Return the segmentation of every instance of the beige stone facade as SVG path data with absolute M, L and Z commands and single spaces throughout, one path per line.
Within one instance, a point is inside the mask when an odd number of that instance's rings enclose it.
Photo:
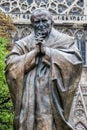
M 69 121 L 74 125 L 75 129 L 76 130 L 87 130 L 87 0 L 0 0 L 0 9 L 8 15 L 10 15 L 13 19 L 13 21 L 17 28 L 16 32 L 12 34 L 13 39 L 12 40 L 13 43 L 17 40 L 29 34 L 32 30 L 31 24 L 30 21 L 30 14 L 32 11 L 33 10 L 38 7 L 46 7 L 52 13 L 53 17 L 54 24 L 55 28 L 61 32 L 63 32 L 75 37 L 77 44 L 81 52 L 83 61 L 83 69 L 79 86 L 77 92 L 76 92 L 72 107 Z

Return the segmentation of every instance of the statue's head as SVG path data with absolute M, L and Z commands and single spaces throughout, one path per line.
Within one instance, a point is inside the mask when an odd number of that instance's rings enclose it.
M 49 36 L 50 30 L 51 32 L 52 24 L 52 17 L 50 12 L 44 8 L 38 8 L 34 10 L 31 15 L 31 22 L 33 26 L 35 34 L 38 35 L 43 35 L 43 37 L 45 37 Z

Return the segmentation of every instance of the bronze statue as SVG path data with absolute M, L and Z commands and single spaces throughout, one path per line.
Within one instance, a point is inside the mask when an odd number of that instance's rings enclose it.
M 74 38 L 59 32 L 53 28 L 52 16 L 51 16 L 50 12 L 43 8 L 39 8 L 35 10 L 34 10 L 31 15 L 31 22 L 33 26 L 34 31 L 28 36 L 16 42 L 10 54 L 7 56 L 6 61 L 6 65 L 5 73 L 10 92 L 14 107 L 14 130 L 73 130 L 73 127 L 69 124 L 68 120 L 71 106 L 75 92 L 79 82 L 82 68 L 82 59 L 81 59 L 79 51 L 76 46 L 74 40 L 75 42 Z

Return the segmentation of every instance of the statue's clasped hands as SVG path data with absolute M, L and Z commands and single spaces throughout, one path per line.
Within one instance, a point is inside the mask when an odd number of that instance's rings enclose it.
M 36 49 L 35 47 L 36 51 L 36 55 L 40 57 L 45 55 L 45 45 L 44 44 L 45 42 L 42 37 L 38 37 L 37 39 L 36 37 Z

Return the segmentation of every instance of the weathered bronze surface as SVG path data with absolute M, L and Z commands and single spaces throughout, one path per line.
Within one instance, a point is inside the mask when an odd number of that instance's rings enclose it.
M 30 35 L 16 42 L 9 56 L 7 56 L 6 61 L 6 65 L 5 73 L 10 92 L 14 106 L 14 130 L 73 130 L 73 127 L 68 123 L 68 119 L 70 111 L 70 108 L 73 100 L 74 94 L 78 85 L 81 73 L 82 67 L 82 61 L 78 50 L 75 44 L 75 42 L 74 38 L 67 35 L 61 33 L 54 29 L 52 25 L 52 19 L 51 15 L 47 10 L 40 8 L 32 12 L 31 17 L 31 22 L 33 26 L 34 30 Z

